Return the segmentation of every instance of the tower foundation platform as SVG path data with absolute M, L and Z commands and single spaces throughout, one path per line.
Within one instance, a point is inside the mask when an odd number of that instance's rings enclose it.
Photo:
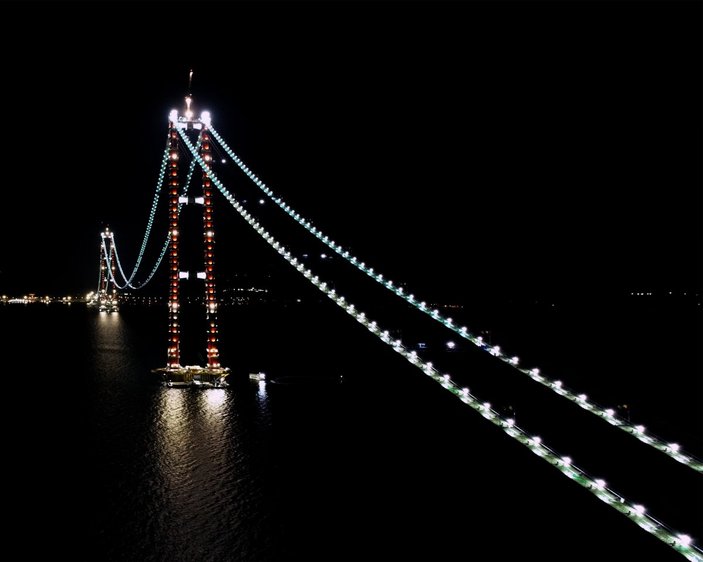
M 191 387 L 221 388 L 229 386 L 226 378 L 230 373 L 230 369 L 225 367 L 220 367 L 212 368 L 193 365 L 179 367 L 165 367 L 152 369 L 152 373 L 155 373 L 163 386 L 174 387 Z

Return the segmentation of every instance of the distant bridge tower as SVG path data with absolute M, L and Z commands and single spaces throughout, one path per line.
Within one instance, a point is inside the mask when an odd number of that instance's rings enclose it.
M 116 312 L 118 308 L 118 302 L 117 289 L 115 284 L 116 262 L 116 255 L 113 234 L 108 227 L 101 233 L 100 250 L 100 270 L 98 288 L 96 296 L 97 304 L 100 311 L 111 312 Z
M 208 164 L 212 163 L 211 143 L 209 131 L 210 117 L 209 112 L 203 112 L 199 120 L 193 117 L 191 96 L 187 94 L 185 114 L 180 115 L 173 109 L 169 116 L 168 172 L 169 208 L 169 227 L 170 239 L 169 246 L 168 307 L 169 311 L 168 334 L 167 367 L 153 370 L 162 375 L 164 383 L 170 386 L 194 385 L 225 386 L 225 379 L 230 369 L 221 367 L 218 346 L 218 327 L 217 318 L 218 300 L 216 294 L 214 264 L 215 235 L 213 216 L 213 188 L 211 178 L 203 171 L 201 180 L 202 195 L 194 197 L 179 196 L 180 187 L 179 172 L 179 129 L 190 135 L 197 134 L 199 142 L 199 156 Z M 181 307 L 181 280 L 191 278 L 190 272 L 180 270 L 180 215 L 179 208 L 181 204 L 194 204 L 202 206 L 203 246 L 203 271 L 197 273 L 195 277 L 204 280 L 205 326 L 205 344 L 207 363 L 205 367 L 181 365 L 181 331 L 180 327 Z

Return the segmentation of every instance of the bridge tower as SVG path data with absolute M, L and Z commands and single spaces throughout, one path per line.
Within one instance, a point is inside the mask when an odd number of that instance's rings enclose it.
M 98 288 L 95 299 L 100 311 L 109 312 L 116 312 L 118 309 L 118 302 L 117 289 L 115 284 L 116 264 L 116 255 L 113 234 L 107 226 L 101 234 L 100 247 L 100 268 Z
M 209 131 L 210 117 L 209 112 L 203 112 L 200 118 L 195 118 L 191 107 L 192 99 L 189 93 L 185 98 L 186 108 L 182 116 L 175 109 L 169 113 L 168 156 L 169 233 L 168 312 L 169 316 L 168 333 L 167 364 L 165 368 L 154 369 L 162 378 L 162 382 L 169 386 L 226 386 L 225 378 L 229 373 L 229 368 L 221 367 L 218 344 L 217 300 L 214 266 L 215 235 L 213 213 L 213 190 L 212 181 L 205 170 L 201 176 L 202 193 L 198 196 L 192 197 L 180 196 L 179 144 L 181 131 L 186 135 L 197 137 L 200 158 L 208 165 L 212 164 L 211 140 Z M 181 205 L 192 205 L 202 206 L 203 248 L 203 271 L 198 271 L 194 278 L 204 281 L 205 336 L 206 366 L 181 365 L 181 281 L 191 279 L 190 271 L 181 271 L 180 259 L 181 245 Z

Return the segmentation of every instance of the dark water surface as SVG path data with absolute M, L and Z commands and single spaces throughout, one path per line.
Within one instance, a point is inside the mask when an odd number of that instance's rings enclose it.
M 0 305 L 1 354 L 5 388 L 2 408 L 4 484 L 1 560 L 190 561 L 362 560 L 569 561 L 676 561 L 684 558 L 547 464 L 437 385 L 330 303 L 223 308 L 220 320 L 222 362 L 233 369 L 230 389 L 167 389 L 156 384 L 150 369 L 165 365 L 166 308 L 123 307 L 119 314 L 102 315 L 81 305 Z M 632 414 L 659 435 L 678 439 L 686 450 L 700 454 L 702 446 L 701 409 L 700 313 L 649 309 L 600 319 L 598 337 L 583 341 L 597 326 L 578 313 L 539 309 L 526 314 L 498 313 L 490 322 L 474 310 L 481 328 L 491 328 L 490 336 L 546 372 L 559 373 L 565 383 L 607 405 L 631 404 Z M 703 542 L 703 477 L 615 429 L 460 342 L 450 354 L 444 346 L 453 334 L 419 324 L 402 334 L 408 341 L 424 339 L 426 354 L 474 392 L 499 407 L 512 408 L 519 424 L 633 501 L 641 503 L 666 524 Z M 248 372 L 266 371 L 269 383 L 249 381 Z

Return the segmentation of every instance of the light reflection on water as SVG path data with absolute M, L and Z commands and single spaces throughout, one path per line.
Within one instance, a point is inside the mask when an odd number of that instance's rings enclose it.
M 266 385 L 266 381 L 259 381 L 258 384 L 258 388 L 257 395 L 260 404 L 264 405 L 267 397 Z
M 142 315 L 121 313 L 87 315 L 91 328 L 86 335 L 90 352 L 86 356 L 88 381 L 92 394 L 87 402 L 91 417 L 87 423 L 93 432 L 99 472 L 95 472 L 97 508 L 92 516 L 99 553 L 95 560 L 162 560 L 172 562 L 212 559 L 266 559 L 265 551 L 270 548 L 272 533 L 264 531 L 270 520 L 270 511 L 262 497 L 264 487 L 260 470 L 255 467 L 262 443 L 249 438 L 253 427 L 255 433 L 268 430 L 269 419 L 258 414 L 265 412 L 265 390 L 258 394 L 253 385 L 243 389 L 167 388 L 159 385 L 150 370 L 161 363 L 164 353 L 151 344 L 155 327 Z
M 185 560 L 206 559 L 228 549 L 242 553 L 259 550 L 251 539 L 262 534 L 251 531 L 266 521 L 267 517 L 262 508 L 260 477 L 252 466 L 252 454 L 247 437 L 247 420 L 242 419 L 238 405 L 242 405 L 243 397 L 237 397 L 232 389 L 159 388 L 156 392 L 154 414 L 149 447 L 154 453 L 159 480 L 162 484 L 162 508 L 155 514 L 157 521 L 153 528 L 154 540 L 163 545 L 162 560 Z
M 219 463 L 224 449 L 218 444 L 226 440 L 228 431 L 224 421 L 227 416 L 226 407 L 226 389 L 198 389 L 195 393 L 189 388 L 162 388 L 156 398 L 154 418 L 155 423 L 152 435 L 153 447 L 159 454 L 158 464 L 165 481 L 175 487 L 182 484 L 184 477 L 191 479 L 199 475 L 196 469 L 212 474 Z
M 95 337 L 96 347 L 103 349 L 119 349 L 123 343 L 125 335 L 125 327 L 119 314 L 113 313 L 100 312 L 96 317 L 96 329 L 94 333 Z

